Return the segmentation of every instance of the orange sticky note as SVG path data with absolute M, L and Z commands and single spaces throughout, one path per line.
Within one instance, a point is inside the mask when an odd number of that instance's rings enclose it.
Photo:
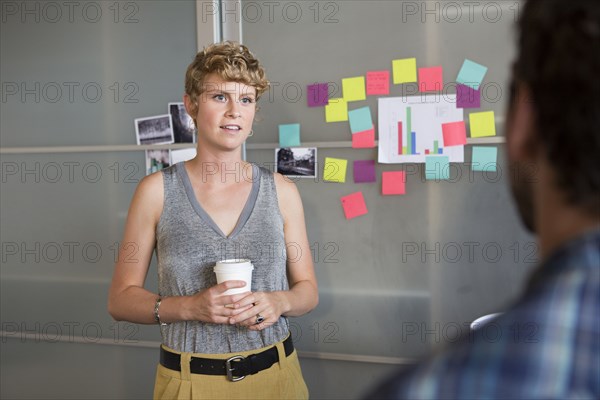
M 441 91 L 443 88 L 443 70 L 441 65 L 436 67 L 424 68 L 418 68 L 419 90 L 422 92 Z
M 346 219 L 352 219 L 357 217 L 368 213 L 364 197 L 362 192 L 357 192 L 340 198 Z
M 446 123 L 442 124 L 442 128 L 443 138 L 444 147 L 453 146 L 465 145 L 467 143 L 466 134 L 466 127 L 464 121 L 457 121 L 459 122 Z
M 387 171 L 382 173 L 382 195 L 405 195 L 405 181 L 406 183 L 405 171 Z
M 372 129 L 352 134 L 352 148 L 375 148 L 375 132 L 374 127 Z
M 387 69 L 382 71 L 368 71 L 366 77 L 366 95 L 389 95 L 390 77 L 390 73 Z

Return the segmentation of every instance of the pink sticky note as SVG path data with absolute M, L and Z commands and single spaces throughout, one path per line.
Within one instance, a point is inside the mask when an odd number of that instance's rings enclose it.
M 443 70 L 442 66 L 436 66 L 438 67 L 420 68 L 418 69 L 418 73 L 419 89 L 421 92 L 440 91 L 443 89 Z
M 459 122 L 446 123 L 442 124 L 443 142 L 445 147 L 450 146 L 455 146 L 464 145 L 467 143 L 466 134 L 466 129 L 464 121 L 457 121 Z
M 405 175 L 405 171 L 388 171 L 382 173 L 382 195 L 405 195 L 405 183 L 406 179 Z
M 368 71 L 366 77 L 366 95 L 389 95 L 390 73 L 387 69 L 382 71 Z
M 368 213 L 365 201 L 362 192 L 357 192 L 340 198 L 341 200 L 346 219 L 351 219 Z
M 372 129 L 352 134 L 352 148 L 375 148 L 375 132 L 374 127 Z

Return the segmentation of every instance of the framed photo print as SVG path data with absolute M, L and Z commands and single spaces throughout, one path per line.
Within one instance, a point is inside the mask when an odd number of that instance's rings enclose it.
M 317 148 L 297 147 L 292 148 L 279 148 L 275 149 L 275 156 L 276 172 L 278 172 L 289 177 L 312 178 L 316 178 L 317 176 L 316 164 L 317 154 Z
M 174 103 L 168 103 L 169 113 L 172 118 L 174 138 L 174 143 L 195 143 L 196 129 L 193 121 L 187 112 L 183 102 Z
M 171 116 L 170 114 L 168 114 L 155 116 L 135 119 L 134 121 L 136 132 L 137 145 L 174 143 L 174 139 Z

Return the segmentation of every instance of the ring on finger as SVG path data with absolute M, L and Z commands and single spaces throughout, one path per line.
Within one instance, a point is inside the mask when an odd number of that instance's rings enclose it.
M 257 313 L 256 318 L 255 325 L 257 325 L 263 322 L 264 322 L 265 318 L 262 315 L 258 314 Z

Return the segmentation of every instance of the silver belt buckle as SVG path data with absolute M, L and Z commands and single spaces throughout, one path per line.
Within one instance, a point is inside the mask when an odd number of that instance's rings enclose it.
M 226 360 L 226 371 L 227 379 L 232 382 L 236 382 L 241 380 L 245 378 L 247 376 L 233 376 L 233 368 L 231 368 L 231 362 L 233 361 L 244 360 L 246 357 L 239 355 L 230 358 Z

